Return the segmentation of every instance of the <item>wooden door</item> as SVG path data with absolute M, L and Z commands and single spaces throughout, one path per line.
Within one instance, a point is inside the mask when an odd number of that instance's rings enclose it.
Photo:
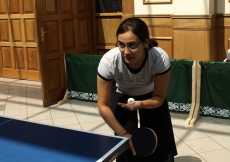
M 93 54 L 94 50 L 93 26 L 92 11 L 92 5 L 90 0 L 36 0 L 37 10 L 37 24 L 39 48 L 41 67 L 41 75 L 43 94 L 43 106 L 48 106 L 54 104 L 63 99 L 66 89 L 66 80 L 64 64 L 64 53 L 73 53 L 77 54 L 82 53 L 89 54 Z
M 37 45 L 36 26 L 35 13 L 35 0 L 0 0 L 0 77 L 14 78 L 21 79 L 40 81 L 40 68 L 38 52 Z

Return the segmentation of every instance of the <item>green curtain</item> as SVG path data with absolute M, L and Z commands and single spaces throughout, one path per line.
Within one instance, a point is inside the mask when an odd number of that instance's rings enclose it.
M 191 105 L 192 83 L 192 71 L 193 61 L 189 60 L 181 59 L 183 60 L 173 60 L 172 58 L 171 63 L 171 72 L 169 84 L 167 94 L 166 96 L 169 103 L 169 107 L 170 111 L 176 112 L 189 113 Z
M 97 70 L 98 65 L 102 56 L 100 55 L 96 55 L 76 54 L 65 54 L 66 68 L 66 73 L 68 88 L 68 95 L 69 99 L 77 99 L 87 101 L 97 102 L 97 86 L 96 82 Z
M 201 68 L 201 97 L 200 101 L 201 107 L 201 115 L 204 116 L 210 116 L 220 118 L 226 118 L 230 119 L 230 63 L 222 62 L 206 62 L 202 61 L 200 62 Z

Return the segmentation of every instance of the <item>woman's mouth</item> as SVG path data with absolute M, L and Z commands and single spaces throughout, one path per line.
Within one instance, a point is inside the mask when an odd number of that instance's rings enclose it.
M 127 60 L 130 61 L 134 58 L 132 57 L 126 57 L 128 56 L 124 57 L 126 61 Z
M 129 60 L 133 59 L 134 57 L 130 55 L 123 55 L 124 59 Z

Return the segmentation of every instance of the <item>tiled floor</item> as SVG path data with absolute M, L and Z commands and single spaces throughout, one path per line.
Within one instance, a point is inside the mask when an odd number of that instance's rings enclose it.
M 88 102 L 84 102 L 76 100 L 72 100 L 60 106 L 56 104 L 45 108 L 42 105 L 41 83 L 39 82 L 19 80 L 14 79 L 0 78 L 0 115 L 23 119 L 49 124 L 78 129 L 113 135 L 110 128 L 105 123 L 98 113 L 97 104 Z M 185 114 L 172 113 L 171 115 L 178 153 L 178 156 L 175 157 L 175 162 L 230 162 L 230 120 L 225 120 L 208 117 L 201 117 L 194 127 L 185 127 L 184 123 L 187 118 Z

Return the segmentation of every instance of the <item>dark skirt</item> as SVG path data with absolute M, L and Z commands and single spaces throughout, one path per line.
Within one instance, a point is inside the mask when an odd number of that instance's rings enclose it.
M 130 149 L 127 150 L 116 159 L 117 162 L 174 162 L 174 156 L 177 155 L 177 151 L 175 142 L 174 137 L 170 114 L 166 98 L 162 105 L 157 108 L 151 109 L 139 109 L 140 123 L 140 127 L 148 127 L 152 129 L 156 132 L 158 139 L 158 145 L 156 151 L 152 155 L 145 157 L 137 157 L 133 156 Z M 113 88 L 111 96 L 111 108 L 116 118 L 119 122 L 126 130 L 130 135 L 138 126 L 138 120 L 137 115 L 138 115 L 137 111 L 129 111 L 117 105 L 118 102 L 127 103 L 128 98 L 132 97 L 136 100 L 144 100 L 148 99 L 152 97 L 152 92 L 145 95 L 137 96 L 129 96 L 119 93 L 115 92 Z

